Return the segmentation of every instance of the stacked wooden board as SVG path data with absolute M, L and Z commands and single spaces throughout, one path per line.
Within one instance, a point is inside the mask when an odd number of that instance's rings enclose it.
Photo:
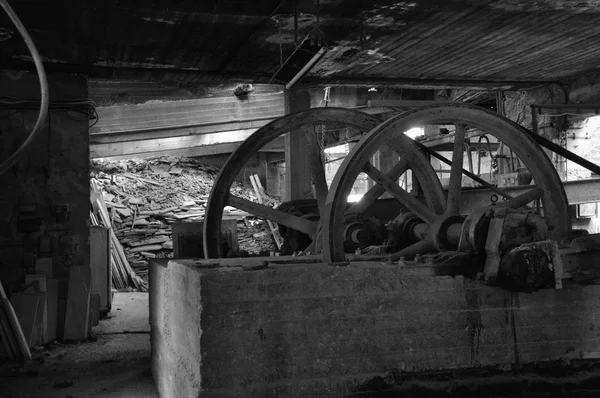
M 91 193 L 91 205 L 93 210 L 90 215 L 92 225 L 102 225 L 109 228 L 111 251 L 112 279 L 113 286 L 118 289 L 125 289 L 132 283 L 135 288 L 140 291 L 147 291 L 147 283 L 138 276 L 132 269 L 120 243 L 115 234 L 112 228 L 112 223 L 99 185 L 96 180 L 92 180 Z

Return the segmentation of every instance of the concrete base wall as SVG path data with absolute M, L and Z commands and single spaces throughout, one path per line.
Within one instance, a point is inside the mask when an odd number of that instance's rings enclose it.
M 239 268 L 197 269 L 180 261 L 158 262 L 151 264 L 151 318 L 154 379 L 161 397 L 231 396 L 248 397 L 310 397 L 358 393 L 374 378 L 390 374 L 497 366 L 503 368 L 533 362 L 600 357 L 599 286 L 567 286 L 562 290 L 548 290 L 530 294 L 508 292 L 459 277 L 419 276 L 410 269 L 384 264 L 356 265 L 340 268 L 319 264 L 275 266 L 259 271 L 243 271 Z

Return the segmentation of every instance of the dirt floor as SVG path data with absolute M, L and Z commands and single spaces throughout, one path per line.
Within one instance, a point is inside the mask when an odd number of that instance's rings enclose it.
M 33 353 L 33 360 L 24 367 L 8 364 L 0 365 L 0 397 L 6 398 L 29 397 L 70 397 L 74 398 L 103 397 L 151 398 L 158 396 L 154 387 L 151 372 L 150 329 L 148 321 L 148 293 L 116 293 L 114 297 L 113 308 L 107 319 L 103 320 L 93 330 L 93 340 L 85 343 L 67 345 L 56 343 Z

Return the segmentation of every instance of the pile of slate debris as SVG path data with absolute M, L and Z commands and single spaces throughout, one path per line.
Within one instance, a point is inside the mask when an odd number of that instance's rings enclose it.
M 148 260 L 154 258 L 173 258 L 173 241 L 170 224 L 185 222 L 202 221 L 208 196 L 218 173 L 218 168 L 203 164 L 192 158 L 161 157 L 154 159 L 136 159 L 116 161 L 93 160 L 91 166 L 92 199 L 95 193 L 102 200 L 92 201 L 92 223 L 110 227 L 114 236 L 112 265 L 114 287 L 121 290 L 134 289 L 147 291 Z M 231 207 L 225 207 L 224 215 L 236 218 L 240 252 L 244 255 L 268 255 L 277 248 L 266 221 Z M 242 181 L 234 183 L 230 191 L 239 197 L 256 202 L 257 198 L 250 183 Z M 276 204 L 277 198 L 269 198 L 270 204 Z

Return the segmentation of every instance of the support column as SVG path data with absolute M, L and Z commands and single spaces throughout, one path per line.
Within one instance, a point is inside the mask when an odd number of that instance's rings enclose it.
M 393 168 L 395 164 L 399 161 L 399 155 L 392 149 L 388 145 L 383 145 L 374 157 L 373 165 L 384 173 Z M 382 198 L 388 198 L 393 197 L 386 191 L 382 196 Z M 369 179 L 370 183 L 373 180 Z
M 379 150 L 379 163 L 378 167 L 382 172 L 386 172 L 392 169 L 399 160 L 399 155 L 392 149 L 389 146 L 385 145 Z
M 307 152 L 308 143 L 304 134 L 298 134 L 298 132 L 295 132 L 286 134 L 285 143 L 285 156 L 286 174 L 285 197 L 285 201 L 312 198 L 311 170 Z M 285 101 L 285 110 L 286 114 L 294 113 L 298 111 L 310 108 L 310 94 L 308 90 L 304 90 L 292 88 L 291 90 L 286 90 L 284 95 Z
M 0 241 L 9 243 L 1 248 L 0 279 L 6 290 L 15 293 L 26 283 L 25 275 L 44 274 L 46 278 L 44 298 L 39 301 L 46 309 L 47 329 L 40 340 L 57 338 L 84 339 L 87 333 L 87 311 L 80 312 L 78 305 L 89 300 L 90 250 L 90 237 L 89 214 L 90 201 L 89 120 L 82 112 L 64 112 L 50 110 L 43 132 L 34 138 L 31 145 L 9 171 L 0 176 Z M 29 134 L 38 116 L 40 89 L 36 73 L 0 71 L 0 96 L 35 101 L 32 110 L 16 110 L 8 108 L 0 110 L 0 159 L 4 160 L 21 145 L 25 136 Z M 69 74 L 48 74 L 50 100 L 56 103 L 88 98 L 87 77 Z M 80 295 L 72 294 L 71 279 L 79 282 L 76 290 Z M 69 326 L 82 326 L 74 330 L 80 334 L 69 334 Z M 74 304 L 70 313 L 68 303 Z M 87 286 L 80 285 L 87 280 Z
M 380 155 L 381 151 L 380 150 L 375 153 L 371 159 L 371 162 L 375 168 L 380 169 L 380 161 L 381 157 Z M 376 185 L 375 181 L 371 178 L 369 177 L 367 178 L 366 187 L 367 191 L 369 190 Z

